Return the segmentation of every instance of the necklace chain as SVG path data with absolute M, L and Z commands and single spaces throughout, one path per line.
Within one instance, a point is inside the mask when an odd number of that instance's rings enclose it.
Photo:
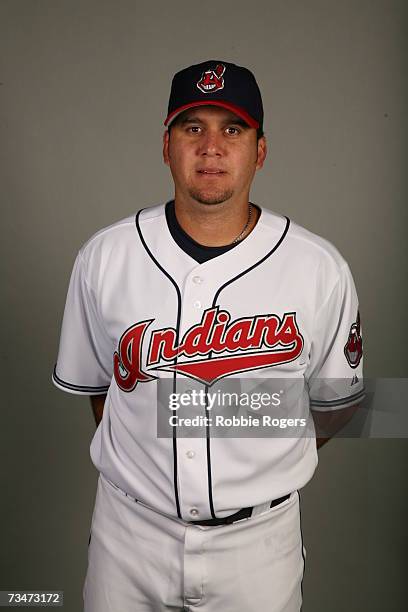
M 253 204 L 249 203 L 249 207 L 248 218 L 246 223 L 243 229 L 239 235 L 230 243 L 234 244 L 238 242 L 242 239 L 250 224 L 252 215 L 252 205 Z

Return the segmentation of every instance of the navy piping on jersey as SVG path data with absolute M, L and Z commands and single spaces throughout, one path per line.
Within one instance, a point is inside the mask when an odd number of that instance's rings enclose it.
M 135 220 L 136 227 L 141 241 L 147 253 L 163 274 L 168 278 L 175 288 L 177 296 L 177 309 L 176 332 L 176 336 L 177 346 L 179 343 L 179 336 L 181 312 L 181 295 L 180 290 L 176 282 L 160 264 L 151 252 L 146 243 L 142 234 L 139 222 L 139 217 L 144 208 L 137 213 Z M 173 426 L 173 477 L 175 496 L 177 514 L 180 519 L 182 518 L 180 510 L 179 494 L 177 480 L 178 480 L 177 467 L 177 449 L 176 426 Z M 173 373 L 173 392 L 176 392 L 176 370 Z M 177 364 L 177 355 L 174 361 L 174 365 Z
M 110 385 L 97 387 L 87 386 L 78 385 L 67 382 L 61 379 L 56 373 L 56 366 L 55 364 L 53 374 L 53 378 L 55 382 L 64 387 L 71 390 L 81 392 L 88 394 L 99 394 L 104 393 L 108 391 Z
M 310 403 L 311 409 L 313 406 L 320 407 L 326 407 L 339 406 L 343 405 L 352 401 L 356 401 L 362 399 L 365 395 L 365 388 L 363 387 L 362 389 L 354 394 L 347 397 L 338 399 L 325 401 L 319 400 L 311 400 Z
M 303 561 L 303 568 L 301 584 L 301 591 L 302 601 L 301 610 L 302 612 L 303 598 L 303 581 L 305 573 L 305 566 L 306 562 L 304 552 L 304 545 L 302 528 L 301 509 L 301 501 L 300 494 L 299 490 L 297 490 L 299 501 L 299 519 L 301 538 L 301 550 Z
M 176 282 L 166 270 L 161 265 L 154 256 L 147 245 L 142 233 L 139 221 L 140 215 L 144 208 L 137 213 L 135 220 L 136 228 L 143 246 L 150 257 L 160 270 L 170 281 L 176 290 L 178 302 L 176 329 L 176 333 L 177 345 L 179 342 L 180 325 L 181 313 L 181 292 Z M 262 263 L 272 255 L 282 243 L 288 231 L 290 224 L 290 219 L 286 217 L 286 225 L 281 237 L 275 245 L 263 258 L 228 281 L 217 290 L 213 300 L 213 308 L 220 294 L 223 289 Z M 207 423 L 206 429 L 207 445 L 207 468 L 208 484 L 209 504 L 212 518 L 217 518 L 215 514 L 213 502 L 212 487 L 211 452 L 210 445 L 209 427 Z M 177 477 L 177 445 L 176 426 L 173 426 L 173 439 L 174 487 L 176 504 L 178 517 L 181 518 Z M 189 241 L 183 241 L 181 244 L 176 240 L 180 247 L 191 256 L 193 256 L 191 252 L 186 249 Z M 174 370 L 173 377 L 173 392 L 176 388 L 176 373 Z M 204 247 L 202 248 L 213 250 L 215 247 Z M 208 259 L 217 256 L 214 252 Z M 206 386 L 206 397 L 208 397 L 208 386 Z M 174 361 L 174 365 L 177 364 L 177 355 Z M 165 209 L 166 212 L 169 204 L 167 203 Z M 166 213 L 166 219 L 168 224 L 168 216 Z M 210 351 L 209 359 L 212 353 Z M 218 250 L 219 246 L 214 249 Z M 171 235 L 175 238 L 171 231 Z M 199 246 L 204 246 L 194 243 Z M 180 230 L 183 231 L 179 225 Z

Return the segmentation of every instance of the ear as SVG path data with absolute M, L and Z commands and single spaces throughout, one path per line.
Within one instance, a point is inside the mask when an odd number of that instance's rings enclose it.
M 168 130 L 165 130 L 163 136 L 163 160 L 166 165 L 170 165 L 169 146 L 169 134 Z
M 257 145 L 257 154 L 256 169 L 260 169 L 262 168 L 267 155 L 267 145 L 265 136 L 263 136 L 258 140 Z

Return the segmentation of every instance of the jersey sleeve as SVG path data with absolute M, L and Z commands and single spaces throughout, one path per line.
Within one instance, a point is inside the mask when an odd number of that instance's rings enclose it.
M 106 393 L 110 385 L 113 370 L 112 359 L 113 350 L 111 342 L 104 328 L 97 306 L 95 293 L 88 283 L 85 274 L 84 261 L 79 251 L 75 261 L 70 280 L 63 317 L 58 355 L 52 378 L 54 384 L 59 388 L 70 393 L 90 395 Z
M 339 277 L 329 296 L 318 309 L 316 313 L 308 367 L 305 376 L 309 386 L 310 407 L 317 411 L 325 411 L 349 407 L 360 402 L 364 396 L 363 371 L 363 357 L 362 334 L 357 293 L 351 272 L 348 266 L 345 262 L 340 269 Z

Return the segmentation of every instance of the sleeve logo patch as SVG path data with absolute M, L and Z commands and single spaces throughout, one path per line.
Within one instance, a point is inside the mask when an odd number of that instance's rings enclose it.
M 357 311 L 357 318 L 355 322 L 351 325 L 349 334 L 347 342 L 344 348 L 344 353 L 348 363 L 351 368 L 356 368 L 359 364 L 361 360 L 363 353 L 363 343 L 361 334 L 360 321 L 360 315 Z

